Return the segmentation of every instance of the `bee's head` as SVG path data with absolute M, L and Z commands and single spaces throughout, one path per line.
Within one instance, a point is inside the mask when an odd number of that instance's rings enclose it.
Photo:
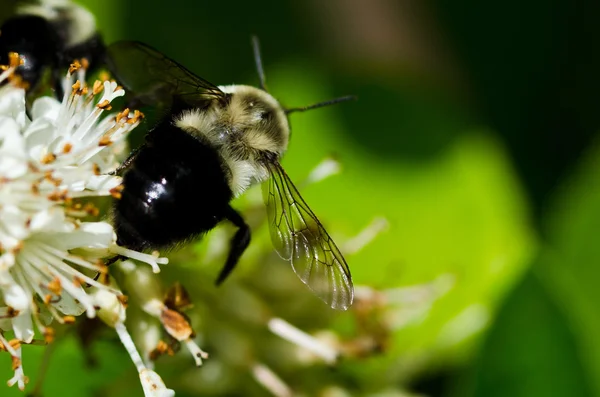
M 279 157 L 286 151 L 290 136 L 290 127 L 288 119 L 288 114 L 320 107 L 356 98 L 352 96 L 342 97 L 304 107 L 291 108 L 285 109 L 267 90 L 257 39 L 253 36 L 253 45 L 256 63 L 260 81 L 260 88 L 244 85 L 237 85 L 219 86 L 220 90 L 228 95 L 226 101 L 215 106 L 212 110 L 217 128 L 212 130 L 218 135 L 211 138 L 211 142 L 216 143 L 220 146 L 225 145 L 232 148 L 237 157 L 244 158 L 268 158 Z
M 255 87 L 243 85 L 219 86 L 223 92 L 232 94 L 223 115 L 227 118 L 226 123 L 231 125 L 239 134 L 235 139 L 241 139 L 246 146 L 255 150 L 271 152 L 280 155 L 287 149 L 290 128 L 285 111 L 276 99 L 264 90 Z

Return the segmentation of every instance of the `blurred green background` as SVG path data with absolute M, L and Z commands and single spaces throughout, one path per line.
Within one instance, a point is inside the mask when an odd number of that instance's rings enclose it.
M 304 196 L 340 245 L 368 225 L 374 217 L 385 217 L 389 228 L 358 253 L 348 256 L 355 283 L 383 290 L 425 284 L 435 291 L 433 299 L 409 296 L 384 314 L 390 337 L 382 351 L 344 361 L 336 372 L 322 366 L 301 372 L 280 369 L 281 378 L 307 396 L 528 396 L 600 396 L 600 319 L 598 315 L 600 270 L 600 148 L 596 139 L 600 123 L 599 1 L 540 0 L 504 2 L 387 0 L 334 0 L 225 2 L 188 0 L 166 2 L 133 0 L 86 0 L 107 42 L 122 39 L 144 40 L 215 84 L 258 84 L 249 39 L 253 33 L 260 38 L 269 91 L 287 106 L 300 106 L 346 94 L 357 94 L 359 101 L 290 116 L 294 135 L 284 165 L 293 179 L 300 182 L 321 159 L 334 154 L 344 167 L 341 174 L 302 190 Z M 108 339 L 93 345 L 99 364 L 87 369 L 81 348 L 72 336 L 57 344 L 43 388 L 45 396 L 72 395 L 141 395 L 129 357 Z M 241 372 L 222 376 L 240 387 L 201 389 L 205 368 L 195 369 L 184 353 L 175 368 L 191 368 L 184 381 L 174 368 L 157 366 L 167 384 L 181 395 L 269 396 Z M 185 277 L 187 289 L 208 288 L 219 269 L 192 266 L 184 253 L 179 262 L 184 270 L 164 270 L 170 280 Z M 351 335 L 353 313 L 338 314 L 320 307 L 313 328 L 332 327 Z M 292 300 L 272 303 L 262 297 L 274 314 L 303 313 Z M 26 347 L 24 363 L 33 382 L 41 351 Z M 313 330 L 311 315 L 304 313 L 285 318 L 308 331 Z M 218 305 L 235 305 L 235 293 L 209 292 Z M 241 263 L 237 282 L 252 279 L 257 267 Z M 218 344 L 204 327 L 206 345 Z M 0 375 L 9 378 L 8 365 L 1 365 Z M 294 296 L 310 294 L 300 287 Z M 22 395 L 13 389 L 2 396 Z M 441 279 L 446 287 L 436 290 Z

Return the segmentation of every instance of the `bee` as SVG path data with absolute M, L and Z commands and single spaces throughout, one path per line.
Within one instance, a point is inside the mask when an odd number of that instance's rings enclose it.
M 162 104 L 169 110 L 148 133 L 143 144 L 119 168 L 123 175 L 121 198 L 114 201 L 113 215 L 118 244 L 135 250 L 156 249 L 173 246 L 188 241 L 209 231 L 226 219 L 238 228 L 233 237 L 226 262 L 217 279 L 217 284 L 223 282 L 233 269 L 250 242 L 250 229 L 239 212 L 230 205 L 231 200 L 241 195 L 252 185 L 262 183 L 271 237 L 278 254 L 291 264 L 296 274 L 316 295 L 334 309 L 347 309 L 353 301 L 353 286 L 349 268 L 342 254 L 321 223 L 302 197 L 280 163 L 282 156 L 287 149 L 290 136 L 289 114 L 350 99 L 345 97 L 302 108 L 286 109 L 266 91 L 258 47 L 258 42 L 254 39 L 254 51 L 262 88 L 243 85 L 216 86 L 194 74 L 183 66 L 154 49 L 140 42 L 124 41 L 111 44 L 107 49 L 107 65 L 119 82 L 143 104 Z
M 23 64 L 17 68 L 16 72 L 30 91 L 34 91 L 49 69 L 57 97 L 61 98 L 63 94 L 63 89 L 61 85 L 62 77 L 71 63 L 76 59 L 86 59 L 91 69 L 99 65 L 104 57 L 104 45 L 100 35 L 96 30 L 95 18 L 88 10 L 67 0 L 42 0 L 38 1 L 18 1 L 16 5 L 14 15 L 5 21 L 0 28 L 0 64 L 9 64 L 9 53 L 14 52 L 19 54 Z

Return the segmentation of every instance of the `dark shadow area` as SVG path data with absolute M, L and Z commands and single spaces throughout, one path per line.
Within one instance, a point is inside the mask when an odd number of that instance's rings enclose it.
M 514 158 L 519 172 L 534 202 L 535 216 L 539 216 L 548 196 L 578 159 L 600 126 L 598 93 L 600 89 L 600 52 L 597 48 L 597 39 L 600 33 L 597 17 L 600 12 L 600 3 L 592 1 L 574 2 L 566 0 L 520 2 L 516 1 L 501 2 L 492 4 L 466 0 L 456 3 L 434 1 L 439 19 L 465 65 L 481 111 L 487 122 L 506 142 Z

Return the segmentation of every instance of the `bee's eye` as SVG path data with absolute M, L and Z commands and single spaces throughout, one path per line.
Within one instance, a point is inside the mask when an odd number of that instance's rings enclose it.
M 263 121 L 269 121 L 272 119 L 273 115 L 271 111 L 267 111 L 265 110 L 260 112 L 259 111 L 258 117 Z

